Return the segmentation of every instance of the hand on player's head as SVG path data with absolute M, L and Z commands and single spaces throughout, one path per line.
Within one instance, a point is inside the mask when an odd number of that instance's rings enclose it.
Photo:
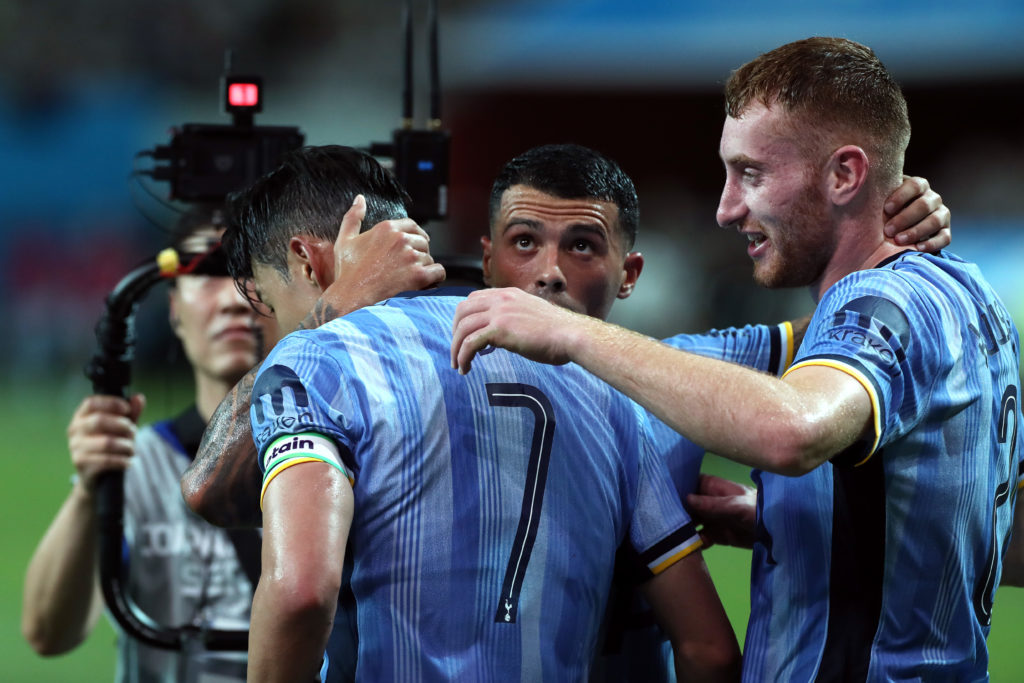
M 429 252 L 429 236 L 413 219 L 405 218 L 382 221 L 363 233 L 359 232 L 366 213 L 366 199 L 360 194 L 343 218 L 334 247 L 334 278 L 320 299 L 346 312 L 360 306 L 374 303 L 404 291 L 419 290 L 438 283 L 446 277 L 442 264 L 435 263 Z

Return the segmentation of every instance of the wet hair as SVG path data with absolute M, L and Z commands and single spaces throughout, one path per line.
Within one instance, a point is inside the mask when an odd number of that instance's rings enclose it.
M 271 266 L 288 278 L 287 251 L 290 238 L 300 233 L 331 240 L 336 239 L 342 218 L 359 193 L 365 196 L 367 209 L 362 229 L 368 229 L 381 221 L 406 217 L 409 197 L 392 174 L 370 155 L 351 147 L 328 145 L 303 147 L 285 154 L 278 167 L 259 178 L 248 189 L 229 195 L 227 202 L 227 228 L 223 240 L 230 274 L 239 282 L 252 278 L 252 262 Z
M 902 173 L 903 157 L 911 134 L 906 102 L 898 84 L 870 48 L 842 38 L 814 37 L 787 44 L 761 55 L 733 72 L 725 85 L 725 105 L 727 116 L 740 119 L 751 105 L 759 103 L 767 107 L 779 106 L 795 116 L 796 129 L 805 148 L 823 151 L 822 145 L 835 143 L 834 135 L 851 138 L 839 142 L 863 146 L 872 160 L 878 160 L 877 182 L 883 186 L 898 184 Z
M 615 162 L 592 149 L 574 144 L 552 144 L 532 148 L 516 157 L 505 165 L 492 185 L 489 204 L 489 217 L 493 226 L 500 209 L 502 197 L 511 186 L 523 185 L 563 199 L 594 199 L 611 202 L 618 207 L 618 223 L 624 242 L 625 250 L 629 251 L 634 245 L 638 228 L 639 214 L 637 194 L 632 180 Z

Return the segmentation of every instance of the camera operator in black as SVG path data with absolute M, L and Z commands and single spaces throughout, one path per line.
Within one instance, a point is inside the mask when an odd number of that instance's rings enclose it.
M 125 399 L 95 394 L 82 400 L 68 426 L 69 453 L 76 473 L 71 491 L 35 551 L 29 565 L 23 595 L 22 632 L 33 649 L 45 656 L 66 653 L 82 643 L 95 626 L 103 607 L 96 557 L 98 528 L 94 497 L 96 476 L 105 471 L 125 470 L 125 560 L 128 564 L 128 594 L 149 617 L 166 626 L 193 624 L 226 629 L 247 629 L 254 587 L 226 530 L 211 525 L 189 511 L 180 495 L 179 478 L 193 458 L 210 415 L 230 388 L 262 357 L 264 340 L 272 344 L 278 335 L 273 319 L 256 313 L 227 276 L 209 268 L 216 256 L 208 255 L 194 273 L 171 279 L 169 302 L 171 328 L 182 344 L 194 376 L 195 404 L 177 417 L 140 428 L 136 426 L 146 401 L 140 393 Z M 212 674 L 218 681 L 245 680 L 245 653 L 203 653 L 152 648 L 119 632 L 117 681 L 199 681 Z M 209 253 L 220 246 L 219 210 L 197 208 L 182 216 L 174 230 L 173 245 L 179 253 Z

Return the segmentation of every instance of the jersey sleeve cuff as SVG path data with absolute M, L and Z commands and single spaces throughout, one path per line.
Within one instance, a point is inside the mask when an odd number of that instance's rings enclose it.
M 799 367 L 818 366 L 833 368 L 850 376 L 863 386 L 868 394 L 871 405 L 873 435 L 866 453 L 862 458 L 851 463 L 854 467 L 858 467 L 866 463 L 876 452 L 881 438 L 881 405 L 875 385 L 870 376 L 858 368 L 834 358 L 817 357 L 800 361 L 788 369 L 782 376 L 784 378 Z
M 794 331 L 790 321 L 786 321 L 778 325 L 781 349 L 780 356 L 780 361 L 777 367 L 772 368 L 773 372 L 776 376 L 781 376 L 792 363 L 795 355 Z
M 703 544 L 694 524 L 690 523 L 679 529 L 661 541 L 639 555 L 639 560 L 646 568 L 648 577 L 652 577 L 661 573 L 685 557 L 700 549 Z

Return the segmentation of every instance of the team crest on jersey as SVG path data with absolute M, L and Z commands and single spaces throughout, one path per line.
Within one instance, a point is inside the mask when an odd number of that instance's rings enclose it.
M 262 371 L 253 388 L 253 396 L 257 398 L 253 403 L 257 420 L 262 423 L 267 417 L 267 407 L 271 410 L 275 416 L 279 416 L 285 413 L 286 403 L 289 399 L 298 413 L 300 408 L 308 408 L 309 404 L 308 394 L 301 381 L 294 371 L 287 367 L 279 365 L 275 365 Z
M 267 438 L 274 432 L 291 431 L 313 423 L 313 415 L 308 409 L 310 404 L 308 394 L 300 379 L 291 368 L 275 364 L 263 371 L 253 387 L 253 408 L 259 430 L 256 435 L 262 440 Z

